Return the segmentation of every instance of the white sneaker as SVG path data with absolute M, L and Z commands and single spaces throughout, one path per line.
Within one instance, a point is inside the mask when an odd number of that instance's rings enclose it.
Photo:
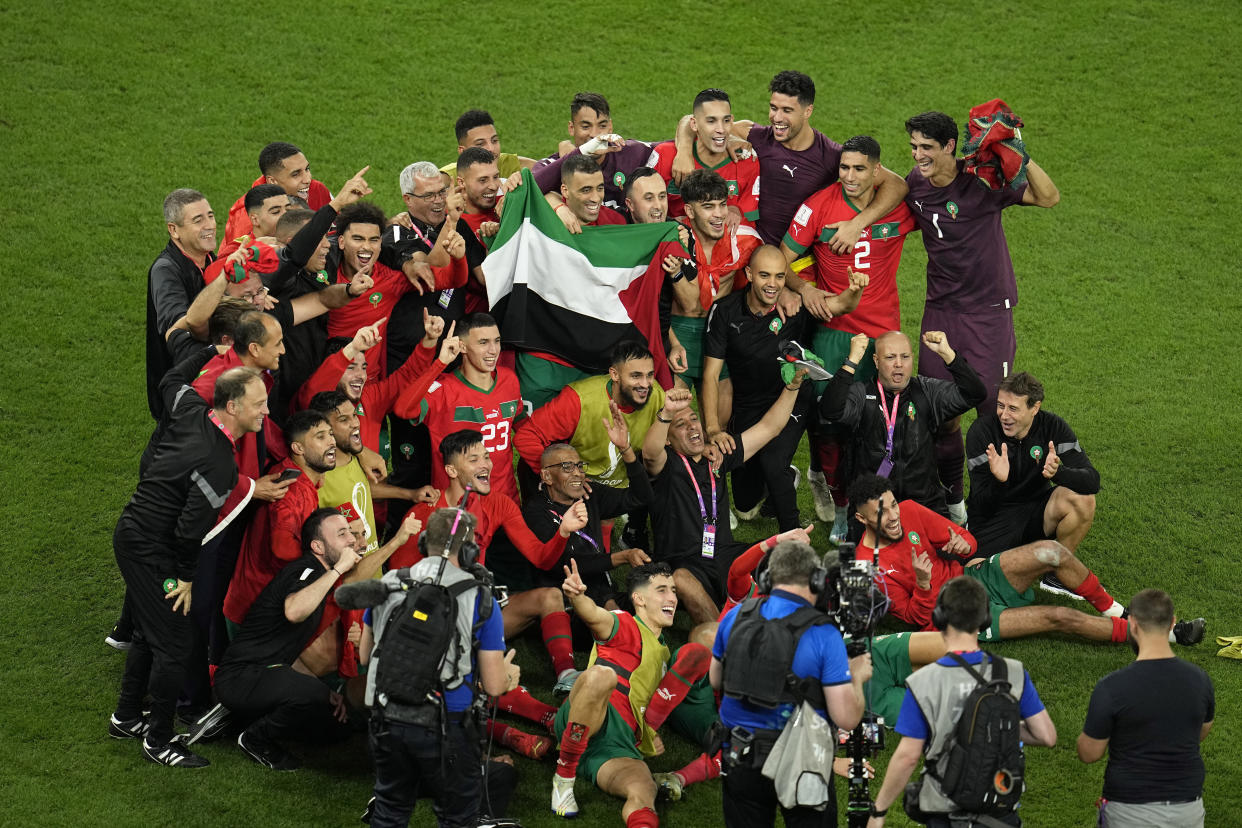
M 951 520 L 960 526 L 966 526 L 967 520 L 967 514 L 965 500 L 952 504 L 948 504 L 948 509 Z
M 579 810 L 574 793 L 574 780 L 564 778 L 558 775 L 554 775 L 552 784 L 551 803 L 551 809 L 556 815 L 566 818 L 577 817 Z
M 743 511 L 741 510 L 735 510 L 737 519 L 748 522 L 753 520 L 758 516 L 762 506 L 762 501 L 751 509 Z M 731 528 L 735 527 L 731 522 Z
M 563 696 L 567 696 L 571 691 L 578 677 L 583 672 L 572 668 L 566 670 L 558 676 L 558 679 L 553 688 L 553 694 L 558 697 Z
M 816 514 L 818 519 L 823 522 L 833 519 L 834 513 L 834 505 L 829 487 L 823 472 L 808 469 L 807 478 L 812 495 Z
M 848 507 L 834 507 L 834 522 L 829 537 L 830 542 L 838 545 L 847 538 L 849 529 L 848 516 Z

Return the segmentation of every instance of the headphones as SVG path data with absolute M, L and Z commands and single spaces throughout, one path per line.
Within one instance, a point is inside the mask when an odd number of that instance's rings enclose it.
M 773 588 L 769 566 L 770 551 L 756 567 L 758 573 L 755 579 L 758 592 L 762 594 L 770 594 Z M 817 566 L 810 574 L 808 580 L 808 586 L 813 595 L 823 594 L 827 589 L 829 575 L 828 570 L 821 566 Z
M 477 563 L 480 555 L 479 545 L 472 539 L 462 539 L 459 544 L 457 553 L 459 566 L 464 570 Z M 465 496 L 462 505 L 453 508 L 457 513 L 451 528 L 449 537 L 438 555 L 446 558 L 451 555 L 451 549 L 460 536 L 467 531 L 466 527 L 461 525 L 461 516 L 467 512 L 464 508 Z M 421 554 L 425 557 L 430 557 L 427 533 L 425 531 L 420 534 L 418 541 L 418 547 Z M 465 497 L 468 497 L 470 492 L 468 490 Z
M 931 620 L 934 627 L 941 632 L 945 631 L 949 625 L 947 616 L 948 612 L 943 603 L 945 589 L 942 588 L 932 612 Z M 980 633 L 986 632 L 991 625 L 991 614 L 989 605 L 985 604 L 979 621 L 976 625 Z

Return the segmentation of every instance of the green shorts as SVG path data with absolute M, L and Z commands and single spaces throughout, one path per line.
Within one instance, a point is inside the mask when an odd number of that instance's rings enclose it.
M 698 745 L 702 744 L 709 730 L 718 717 L 718 710 L 708 676 L 705 675 L 693 684 L 681 702 L 676 705 L 669 715 L 667 722 L 676 732 Z M 680 650 L 673 653 L 672 662 L 675 663 Z
M 589 373 L 536 356 L 526 352 L 518 352 L 516 359 L 516 372 L 518 376 L 522 396 L 533 408 L 538 408 L 547 403 L 563 389 L 572 382 L 589 377 Z
M 883 718 L 887 727 L 894 728 L 906 691 L 904 681 L 913 671 L 909 656 L 909 645 L 910 631 L 879 636 L 873 639 L 871 652 L 873 673 L 871 680 L 864 685 L 864 696 L 870 711 Z
M 644 759 L 635 742 L 635 735 L 629 724 L 609 702 L 602 727 L 597 731 L 590 733 L 587 746 L 578 763 L 577 775 L 595 784 L 598 772 L 604 763 L 614 758 L 625 758 Z M 554 722 L 554 735 L 558 743 L 568 725 L 570 704 L 568 698 L 558 710 Z
M 1003 572 L 999 559 L 1001 553 L 997 553 L 978 565 L 966 567 L 963 573 L 978 581 L 984 586 L 988 594 L 992 621 L 990 626 L 977 637 L 981 640 L 988 641 L 1000 640 L 999 621 L 1001 612 L 1007 609 L 1024 607 L 1034 603 L 1034 590 L 1032 586 L 1023 592 L 1019 592 L 1012 586 Z
M 686 351 L 687 371 L 677 375 L 688 385 L 693 387 L 700 386 L 703 372 L 703 350 L 705 337 L 706 317 L 693 317 L 671 316 L 670 328 Z M 726 379 L 729 375 L 727 366 L 722 366 L 719 379 Z
M 811 351 L 824 361 L 825 368 L 835 374 L 849 355 L 853 334 L 818 324 L 811 342 Z M 855 371 L 855 379 L 861 381 L 873 381 L 877 375 L 874 360 L 874 339 L 870 339 L 866 350 Z M 816 382 L 816 396 L 822 396 L 828 381 Z

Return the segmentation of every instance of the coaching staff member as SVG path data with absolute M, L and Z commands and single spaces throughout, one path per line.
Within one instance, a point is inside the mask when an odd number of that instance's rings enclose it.
M 118 739 L 145 737 L 141 748 L 146 759 L 167 766 L 202 767 L 209 763 L 173 740 L 175 702 L 188 668 L 192 637 L 191 598 L 201 542 L 216 520 L 220 508 L 239 478 L 232 443 L 244 434 L 259 431 L 268 412 L 266 388 L 258 373 L 245 367 L 227 370 L 217 379 L 211 407 L 187 384 L 202 367 L 198 359 L 189 359 L 167 374 L 160 386 L 171 422 L 134 494 L 124 510 L 114 533 L 115 557 L 126 583 L 125 603 L 135 625 L 133 645 L 129 652 L 118 703 L 109 725 L 109 734 Z M 149 719 L 143 716 L 143 698 L 150 694 Z

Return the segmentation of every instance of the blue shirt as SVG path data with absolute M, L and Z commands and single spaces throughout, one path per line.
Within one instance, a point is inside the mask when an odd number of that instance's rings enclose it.
M 504 651 L 505 645 L 503 634 L 503 621 L 501 609 L 495 599 L 487 595 L 486 599 L 493 602 L 492 614 L 477 631 L 480 651 L 489 650 Z M 475 683 L 473 671 L 463 678 L 463 682 L 458 687 L 445 691 L 445 709 L 450 712 L 461 712 L 469 709 L 474 695 L 472 689 Z M 369 626 L 372 624 L 372 609 L 367 609 L 364 614 L 364 623 Z M 478 601 L 472 623 L 477 624 L 479 619 Z M 485 593 L 480 590 L 480 600 L 484 599 Z
M 851 679 L 846 652 L 840 632 L 829 623 L 808 628 L 799 639 L 793 661 L 792 672 L 800 678 L 815 677 L 820 685 L 831 686 L 849 683 Z M 726 727 L 740 726 L 752 730 L 758 729 L 781 730 L 793 711 L 794 704 L 784 704 L 772 709 L 758 707 L 724 695 L 720 709 L 720 719 Z M 810 604 L 800 597 L 779 589 L 775 589 L 759 609 L 763 618 L 783 618 Z M 728 640 L 740 606 L 727 613 L 720 623 L 713 647 L 713 656 L 723 662 Z M 824 712 L 823 696 L 809 700 L 818 711 Z
M 908 737 L 926 740 L 930 738 L 930 729 L 927 721 L 913 694 L 907 688 L 895 728 L 896 732 Z M 1019 701 L 1021 715 L 1023 719 L 1028 719 L 1044 710 L 1044 706 L 1027 671 L 1024 670 L 1024 681 L 1023 692 Z M 980 664 L 983 658 L 983 650 L 960 653 L 961 657 L 969 664 Z M 951 667 L 961 667 L 951 657 L 945 656 L 936 663 Z

